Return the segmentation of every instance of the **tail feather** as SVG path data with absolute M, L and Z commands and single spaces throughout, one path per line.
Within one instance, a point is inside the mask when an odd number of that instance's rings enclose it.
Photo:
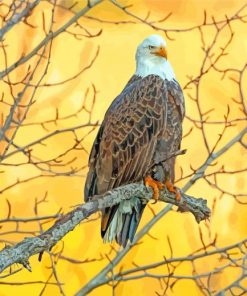
M 133 239 L 140 221 L 143 211 L 146 205 L 142 203 L 142 201 L 138 198 L 134 197 L 129 200 L 122 201 L 119 205 L 109 209 L 111 214 L 107 213 L 107 223 L 104 230 L 102 228 L 101 232 L 104 242 L 111 242 L 115 239 L 119 245 L 126 246 L 128 240 L 133 241 Z M 101 220 L 104 221 L 104 214 Z
M 111 222 L 117 210 L 118 206 L 117 205 L 110 208 L 105 208 L 102 212 L 101 229 L 101 237 L 104 238 L 104 237 L 109 225 Z
M 119 245 L 123 245 L 125 248 L 128 239 L 128 235 L 130 226 L 131 216 L 134 214 L 123 214 L 124 216 L 123 225 L 121 230 L 119 234 L 118 236 L 117 234 L 116 240 Z
M 139 209 L 139 212 L 138 213 L 134 213 L 132 216 L 132 218 L 129 231 L 129 238 L 131 242 L 133 241 L 134 237 L 140 221 L 141 219 L 142 214 L 146 205 L 147 204 L 142 204 Z

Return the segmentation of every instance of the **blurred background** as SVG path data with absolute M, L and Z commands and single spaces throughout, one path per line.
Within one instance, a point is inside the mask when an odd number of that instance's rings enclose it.
M 206 199 L 212 211 L 211 219 L 198 225 L 191 213 L 177 213 L 175 207 L 161 218 L 126 254 L 108 275 L 110 279 L 120 272 L 162 261 L 166 258 L 178 258 L 173 265 L 164 264 L 147 271 L 154 276 L 144 275 L 143 270 L 129 275 L 137 278 L 111 281 L 93 289 L 89 295 L 218 295 L 230 295 L 231 290 L 238 295 L 247 293 L 246 267 L 247 211 L 247 138 L 246 133 L 231 142 L 247 125 L 247 37 L 247 1 L 194 0 L 159 1 L 144 0 L 118 1 L 101 1 L 83 13 L 88 1 L 13 1 L 3 0 L 0 4 L 1 28 L 8 28 L 0 31 L 0 98 L 0 160 L 0 249 L 15 244 L 26 237 L 35 236 L 52 226 L 60 213 L 67 213 L 83 201 L 83 191 L 89 153 L 99 126 L 110 103 L 121 91 L 135 70 L 135 52 L 138 45 L 150 34 L 159 34 L 167 40 L 168 57 L 184 92 L 186 107 L 186 117 L 183 124 L 184 136 L 181 149 L 187 149 L 187 154 L 177 157 L 176 170 L 176 185 L 181 188 L 188 186 L 188 194 Z M 16 293 L 31 295 L 73 295 L 115 258 L 121 250 L 116 244 L 103 244 L 100 234 L 100 213 L 85 220 L 50 251 L 44 254 L 41 263 L 35 255 L 30 260 L 32 273 L 18 265 L 4 271 L 0 280 L 0 295 L 12 295 Z M 139 230 L 165 207 L 164 202 L 146 207 Z M 188 183 L 195 172 L 206 162 L 205 174 L 193 184 Z M 17 23 L 10 23 L 25 10 L 31 9 Z M 187 256 L 194 253 L 203 255 L 193 261 Z M 82 16 L 68 26 L 68 22 L 80 12 Z M 215 152 L 216 159 L 209 165 L 206 160 Z

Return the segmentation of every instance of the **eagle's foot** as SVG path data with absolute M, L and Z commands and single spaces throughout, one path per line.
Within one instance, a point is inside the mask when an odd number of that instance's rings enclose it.
M 181 199 L 181 194 L 179 190 L 175 187 L 169 179 L 165 181 L 165 185 L 169 192 L 175 193 L 175 197 L 176 201 L 180 201 Z
M 152 197 L 155 201 L 154 200 L 154 205 L 159 199 L 159 190 L 164 188 L 165 186 L 164 184 L 154 179 L 150 176 L 147 176 L 146 178 L 145 176 L 144 183 L 146 187 L 151 187 L 153 190 L 153 197 Z

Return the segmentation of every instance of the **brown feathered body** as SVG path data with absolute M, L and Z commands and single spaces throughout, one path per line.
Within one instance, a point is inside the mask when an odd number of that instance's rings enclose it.
M 182 137 L 182 122 L 184 115 L 184 100 L 182 91 L 177 81 L 164 80 L 156 75 L 149 75 L 143 78 L 134 75 L 127 84 L 123 91 L 112 103 L 106 114 L 92 148 L 89 161 L 89 169 L 85 186 L 85 201 L 89 200 L 91 196 L 104 193 L 109 190 L 129 183 L 140 182 L 148 175 L 161 182 L 168 178 L 174 181 L 174 173 L 175 157 L 170 157 L 179 150 Z M 126 201 L 119 205 L 103 210 L 101 232 L 105 241 L 111 241 L 115 239 L 121 245 L 125 246 L 129 238 L 132 241 L 145 206 L 139 199 L 133 197 L 133 201 Z

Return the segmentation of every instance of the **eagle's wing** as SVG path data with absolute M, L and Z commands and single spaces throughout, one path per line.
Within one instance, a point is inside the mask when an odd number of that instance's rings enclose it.
M 121 94 L 116 98 L 107 112 L 92 149 L 89 162 L 89 171 L 86 182 L 85 189 L 85 200 L 87 201 L 90 196 L 103 193 L 121 185 L 142 180 L 151 166 L 158 139 L 165 127 L 167 114 L 166 106 L 167 96 L 167 90 L 165 86 L 165 81 L 158 76 L 154 75 L 150 75 L 142 79 L 132 78 Z M 104 235 L 118 207 L 108 209 L 103 213 L 102 224 L 102 233 Z M 131 216 L 128 220 L 129 227 L 125 227 L 127 232 L 131 224 Z M 133 228 L 135 233 L 140 217 Z M 127 239 L 132 234 L 128 233 Z M 141 213 L 143 208 L 138 209 Z
M 151 166 L 152 158 L 159 134 L 161 133 L 165 126 L 166 114 L 166 99 L 164 96 L 166 92 L 164 81 L 156 75 L 150 75 L 142 79 L 137 80 L 127 86 L 124 90 L 114 101 L 107 112 L 94 143 L 89 160 L 89 172 L 86 184 L 86 193 L 85 197 L 87 202 L 88 197 L 106 192 L 106 191 L 124 184 L 141 180 L 150 166 Z
M 162 162 L 162 168 L 156 166 L 154 177 L 163 183 L 165 178 L 169 178 L 172 183 L 174 182 L 175 174 L 175 157 L 169 157 L 174 153 L 179 151 L 182 138 L 182 122 L 184 117 L 185 111 L 184 99 L 182 90 L 178 82 L 174 80 L 170 81 L 166 80 L 165 83 L 168 95 L 167 98 L 167 114 L 166 125 L 162 135 L 159 140 L 157 144 L 154 159 L 155 164 Z
M 168 89 L 168 95 L 172 96 L 173 99 L 176 107 L 179 113 L 179 120 L 182 122 L 184 118 L 185 114 L 185 106 L 183 92 L 178 82 L 174 80 L 170 81 L 166 81 L 167 91 Z

